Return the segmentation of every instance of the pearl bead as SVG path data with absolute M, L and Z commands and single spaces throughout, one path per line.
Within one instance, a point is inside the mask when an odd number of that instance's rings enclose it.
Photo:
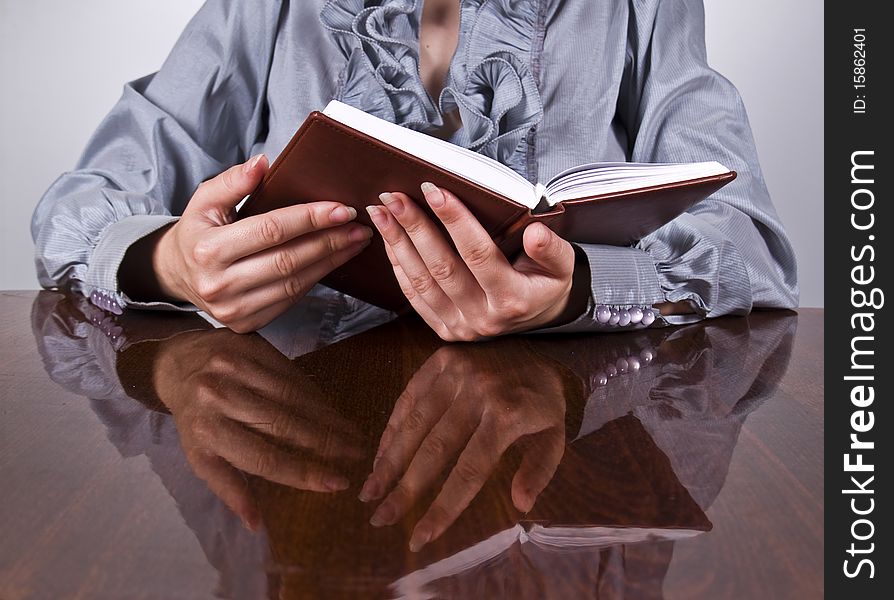
M 630 322 L 633 324 L 637 324 L 641 322 L 643 318 L 644 314 L 642 309 L 638 307 L 634 307 L 629 309 L 630 317 Z
M 619 372 L 623 374 L 628 372 L 629 365 L 628 361 L 624 358 L 619 358 L 616 363 L 617 368 Z
M 631 321 L 631 315 L 627 309 L 622 309 L 619 314 L 619 320 L 618 325 L 623 327 L 629 325 Z
M 647 364 L 651 362 L 654 358 L 654 352 L 650 349 L 645 349 L 641 351 L 640 356 L 643 361 L 643 363 Z
M 626 359 L 632 372 L 635 372 L 639 370 L 641 366 L 639 358 L 635 356 L 631 356 Z
M 604 386 L 608 383 L 608 378 L 605 373 L 600 371 L 600 372 L 596 373 L 593 378 L 593 382 L 595 386 Z
M 612 312 L 607 306 L 603 305 L 599 305 L 596 310 L 596 318 L 598 322 L 603 324 L 608 323 L 611 317 Z
M 650 308 L 643 312 L 641 321 L 643 325 L 648 326 L 654 322 L 656 317 L 655 313 Z
M 615 366 L 610 364 L 605 369 L 606 374 L 610 378 L 615 377 L 617 374 L 617 370 Z
M 611 309 L 611 316 L 609 320 L 609 324 L 612 325 L 617 325 L 620 319 L 619 312 L 617 309 Z

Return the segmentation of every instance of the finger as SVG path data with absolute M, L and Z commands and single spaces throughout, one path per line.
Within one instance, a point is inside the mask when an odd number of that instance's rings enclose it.
M 405 236 L 399 236 L 399 231 L 395 230 L 394 239 L 386 238 L 394 248 L 402 266 L 412 283 L 418 266 L 419 276 L 429 275 L 452 301 L 463 311 L 464 306 L 478 306 L 485 300 L 484 293 L 468 268 L 438 228 L 409 197 L 401 193 L 383 193 L 380 198 L 402 229 Z M 401 247 L 408 238 L 423 264 L 419 266 L 416 261 L 405 262 L 401 253 Z
M 398 483 L 377 509 L 370 522 L 375 526 L 392 524 L 402 518 L 420 498 L 432 487 L 448 465 L 454 461 L 474 432 L 475 422 L 468 422 L 459 403 L 454 403 L 420 445 L 406 471 Z
M 284 279 L 245 292 L 237 300 L 227 300 L 220 307 L 209 306 L 211 314 L 219 321 L 237 332 L 244 333 L 257 330 L 268 323 L 305 295 L 325 276 L 358 254 L 368 245 L 368 241 L 353 245 L 331 255 Z
M 278 209 L 261 214 L 250 216 L 231 224 L 215 228 L 196 247 L 196 260 L 207 264 L 227 265 L 239 259 L 282 244 L 299 236 L 341 225 L 353 220 L 356 216 L 356 210 L 336 202 L 313 202 Z
M 386 247 L 390 246 L 390 259 L 393 267 L 400 266 L 406 276 L 412 294 L 419 296 L 434 312 L 449 320 L 458 313 L 456 306 L 432 276 L 408 235 L 387 209 L 377 206 L 368 206 L 367 210 L 371 219 L 385 241 Z
M 496 441 L 495 434 L 489 427 L 479 427 L 469 441 L 434 502 L 417 524 L 410 538 L 409 547 L 411 551 L 418 552 L 422 547 L 442 534 L 468 506 L 484 485 L 498 464 L 506 447 Z
M 197 477 L 205 481 L 211 491 L 224 502 L 226 506 L 239 516 L 246 528 L 255 532 L 260 524 L 260 516 L 259 511 L 253 499 L 246 479 L 241 473 L 220 457 L 201 451 L 187 452 L 188 459 Z
M 533 223 L 526 228 L 523 237 L 523 244 L 525 252 L 538 267 L 541 273 L 546 276 L 557 278 L 571 277 L 574 268 L 575 258 L 574 250 L 570 243 L 563 239 L 541 223 Z
M 448 339 L 449 331 L 443 319 L 433 310 L 424 301 L 414 290 L 402 268 L 398 265 L 392 265 L 395 276 L 401 289 L 416 312 L 430 327 L 434 331 L 444 339 Z M 390 252 L 386 243 L 386 250 Z
M 290 277 L 304 268 L 354 244 L 365 242 L 372 237 L 372 229 L 358 224 L 351 224 L 337 227 L 300 236 L 285 243 L 237 260 L 227 268 L 223 276 L 232 288 L 249 289 Z
M 457 197 L 450 192 L 427 182 L 422 184 L 422 190 L 427 202 L 446 228 L 465 264 L 485 292 L 502 289 L 507 286 L 506 275 L 512 268 L 509 262 L 493 241 L 491 237 L 474 216 Z
M 438 390 L 434 383 L 421 380 L 412 385 L 408 385 L 401 395 L 411 397 L 400 401 L 412 406 L 398 427 L 388 447 L 383 451 L 367 481 L 364 485 L 365 497 L 369 500 L 380 497 L 402 476 L 422 442 L 447 409 L 452 401 L 452 391 L 445 394 L 443 390 Z
M 399 396 L 393 408 L 387 424 L 382 434 L 373 464 L 373 471 L 365 482 L 360 494 L 361 501 L 366 502 L 380 498 L 384 495 L 385 491 L 384 483 L 381 479 L 382 473 L 377 469 L 380 458 L 391 448 L 394 440 L 403 429 L 403 425 L 416 405 L 420 395 L 424 398 L 429 396 L 436 380 L 443 370 L 442 365 L 436 360 L 437 353 L 428 359 L 416 373 L 412 376 L 405 389 Z
M 301 417 L 269 399 L 269 397 L 247 388 L 230 379 L 224 391 L 213 395 L 214 408 L 228 418 L 270 438 L 287 447 L 306 449 L 323 458 L 359 458 L 363 454 L 357 443 L 328 427 L 322 427 Z
M 207 400 L 210 411 L 217 411 L 221 407 L 233 410 L 226 413 L 235 420 L 242 422 L 275 422 L 279 417 L 299 420 L 318 430 L 331 431 L 349 446 L 358 445 L 350 441 L 362 439 L 363 435 L 359 427 L 321 399 L 316 384 L 311 381 L 271 344 L 260 335 L 239 337 L 225 329 L 218 329 L 210 335 L 219 336 L 219 341 L 203 345 L 203 350 L 210 350 L 203 353 L 201 370 L 197 375 L 196 385 L 201 391 L 198 397 Z M 251 412 L 257 404 L 267 411 L 276 411 L 260 415 Z
M 318 464 L 293 453 L 286 452 L 268 441 L 262 436 L 228 419 L 215 419 L 213 427 L 215 439 L 219 442 L 214 447 L 218 454 L 235 467 L 273 482 L 304 490 L 323 492 L 332 492 L 346 489 L 349 485 L 348 479 L 329 468 Z
M 553 429 L 542 432 L 525 452 L 518 470 L 513 478 L 511 486 L 511 495 L 513 503 L 519 511 L 525 513 L 530 512 L 539 496 L 552 479 L 565 451 L 564 430 Z
M 231 222 L 235 207 L 243 198 L 254 190 L 266 173 L 269 167 L 269 163 L 265 155 L 260 154 L 253 157 L 244 163 L 232 167 L 215 177 L 200 184 L 186 208 L 185 212 L 200 212 L 217 225 L 224 225 Z

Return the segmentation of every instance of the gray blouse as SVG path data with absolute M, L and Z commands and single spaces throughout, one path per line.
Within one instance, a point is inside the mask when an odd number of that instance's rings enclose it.
M 794 254 L 764 184 L 743 104 L 733 85 L 706 65 L 704 18 L 701 0 L 606 0 L 599 2 L 564 2 L 560 0 L 462 0 L 459 40 L 442 95 L 431 99 L 419 76 L 418 37 L 422 0 L 208 0 L 189 24 L 159 72 L 125 85 L 123 96 L 92 137 L 74 170 L 62 175 L 43 196 L 31 220 L 39 280 L 44 287 L 66 286 L 119 307 L 190 308 L 159 302 L 134 302 L 119 289 L 117 271 L 130 244 L 178 218 L 199 183 L 261 151 L 275 158 L 310 111 L 319 110 L 334 98 L 401 125 L 430 133 L 440 127 L 444 113 L 457 109 L 463 124 L 450 141 L 498 159 L 535 183 L 577 164 L 600 161 L 685 162 L 716 160 L 739 173 L 737 180 L 632 247 L 579 244 L 589 261 L 592 291 L 587 311 L 573 322 L 549 331 L 605 330 L 597 318 L 597 307 L 620 309 L 687 300 L 696 305 L 697 316 L 658 319 L 661 323 L 747 312 L 753 307 L 796 307 L 798 295 Z M 377 310 L 318 285 L 313 294 L 365 314 Z

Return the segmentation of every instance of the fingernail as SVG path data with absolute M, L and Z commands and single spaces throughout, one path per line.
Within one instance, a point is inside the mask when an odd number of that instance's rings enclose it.
M 549 242 L 550 238 L 549 230 L 546 226 L 541 224 L 538 228 L 536 235 L 538 245 L 545 246 Z
M 392 524 L 396 517 L 394 508 L 391 503 L 386 501 L 386 502 L 379 506 L 378 508 L 372 516 L 370 520 L 370 524 L 376 527 Z
M 326 475 L 323 482 L 327 490 L 332 491 L 341 491 L 349 487 L 349 481 L 345 477 L 336 475 Z
M 385 204 L 388 209 L 393 215 L 398 216 L 402 213 L 404 209 L 403 204 L 397 197 L 389 192 L 385 192 L 379 195 L 379 199 Z
M 411 537 L 409 544 L 409 548 L 411 552 L 417 552 L 431 540 L 432 533 L 427 527 L 422 527 L 416 529 Z
M 439 208 L 443 206 L 445 202 L 444 194 L 433 184 L 429 182 L 423 182 L 420 187 L 427 201 L 432 208 Z
M 265 155 L 262 153 L 256 155 L 247 161 L 243 166 L 243 172 L 246 174 L 250 173 L 257 165 L 263 157 Z
M 377 206 L 367 206 L 366 209 L 369 214 L 371 219 L 376 226 L 381 229 L 387 223 L 387 219 L 384 214 L 381 213 L 382 209 Z
M 363 502 L 368 502 L 378 498 L 381 496 L 380 487 L 377 482 L 377 481 L 371 478 L 367 478 L 358 497 Z
M 357 211 L 352 207 L 342 206 L 338 206 L 331 211 L 330 216 L 330 221 L 337 223 L 346 222 L 354 219 L 357 215 Z
M 350 232 L 348 236 L 350 242 L 359 242 L 367 240 L 371 238 L 373 234 L 372 230 L 369 227 L 361 226 L 357 227 Z

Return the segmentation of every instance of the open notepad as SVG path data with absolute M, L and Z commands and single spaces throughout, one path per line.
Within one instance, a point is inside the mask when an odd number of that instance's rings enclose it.
M 550 207 L 562 201 L 583 198 L 728 174 L 730 170 L 717 162 L 674 164 L 612 162 L 580 165 L 563 171 L 544 184 L 532 184 L 518 173 L 497 161 L 478 153 L 437 138 L 393 124 L 338 101 L 331 101 L 325 109 L 324 114 L 345 125 L 511 199 L 531 209 Z
M 598 163 L 575 166 L 542 183 L 535 184 L 495 160 L 437 138 L 390 123 L 334 100 L 321 112 L 311 113 L 273 164 L 269 172 L 239 211 L 240 218 L 295 204 L 334 199 L 357 209 L 359 222 L 372 226 L 364 207 L 379 203 L 379 193 L 401 191 L 413 198 L 438 222 L 423 200 L 418 186 L 427 181 L 450 190 L 460 198 L 509 258 L 520 251 L 525 226 L 540 221 L 571 242 L 598 244 L 629 245 L 649 234 L 733 180 L 737 174 L 716 162 L 671 164 Z M 399 310 L 407 304 L 392 273 L 382 242 L 379 238 L 363 252 L 322 280 L 325 285 L 386 308 Z

